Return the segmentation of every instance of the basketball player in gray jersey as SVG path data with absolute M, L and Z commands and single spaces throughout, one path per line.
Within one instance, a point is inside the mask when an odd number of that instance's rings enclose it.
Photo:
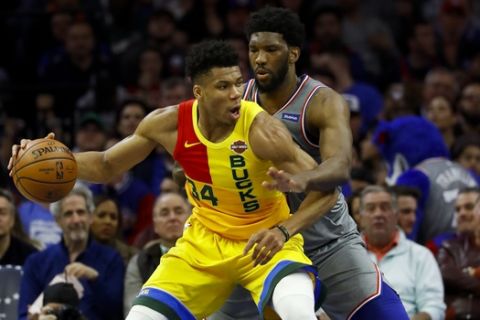
M 306 190 L 330 190 L 348 181 L 352 150 L 352 140 L 349 124 L 349 111 L 342 97 L 321 83 L 305 75 L 298 77 L 294 68 L 300 54 L 300 47 L 304 39 L 304 26 L 293 12 L 280 8 L 267 7 L 251 15 L 247 28 L 250 63 L 256 78 L 247 82 L 243 99 L 255 101 L 271 114 L 282 120 L 291 132 L 296 142 L 321 163 L 316 169 L 293 176 L 272 169 L 268 172 L 274 181 L 266 187 L 276 188 L 288 193 L 289 202 L 293 213 L 297 208 Z M 343 195 L 340 193 L 337 203 L 319 221 L 302 233 L 305 241 L 305 252 L 318 268 L 319 276 L 327 287 L 327 297 L 321 308 L 333 319 L 409 319 L 397 294 L 383 281 L 379 272 L 368 256 L 362 240 L 358 234 L 355 222 L 350 217 Z M 230 299 L 212 319 L 256 319 L 258 314 L 253 303 L 249 304 L 242 289 L 237 289 Z

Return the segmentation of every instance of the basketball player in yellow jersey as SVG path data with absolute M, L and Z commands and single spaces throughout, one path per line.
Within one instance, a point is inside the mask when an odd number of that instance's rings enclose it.
M 233 49 L 225 42 L 211 41 L 194 46 L 187 58 L 187 73 L 192 78 L 195 100 L 183 102 L 178 105 L 155 110 L 141 122 L 134 134 L 104 152 L 75 153 L 80 179 L 102 183 L 127 170 L 142 160 L 160 143 L 183 166 L 187 179 L 186 189 L 194 210 L 186 226 L 184 235 L 170 251 L 162 257 L 160 265 L 138 294 L 127 320 L 146 319 L 197 319 L 207 316 L 220 307 L 236 285 L 240 284 L 250 292 L 262 316 L 265 308 L 270 305 L 282 319 L 316 320 L 314 312 L 325 292 L 316 276 L 316 270 L 302 251 L 303 238 L 297 233 L 317 219 L 336 202 L 337 192 L 311 192 L 295 214 L 290 216 L 284 195 L 278 191 L 262 187 L 268 178 L 267 171 L 272 166 L 295 174 L 317 166 L 314 160 L 295 145 L 287 129 L 253 102 L 241 101 L 243 82 L 238 64 L 238 58 Z M 19 148 L 25 147 L 28 140 L 22 140 L 19 146 L 13 146 L 10 169 L 16 158 Z

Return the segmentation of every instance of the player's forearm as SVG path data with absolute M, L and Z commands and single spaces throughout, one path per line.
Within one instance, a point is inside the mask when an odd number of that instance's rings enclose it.
M 287 220 L 280 224 L 287 228 L 290 236 L 296 234 L 310 226 L 326 214 L 336 203 L 338 196 L 338 191 L 332 190 L 329 192 L 310 192 L 306 197 L 296 212 Z
M 105 160 L 104 152 L 83 152 L 81 153 L 75 153 L 74 155 L 77 163 L 78 171 L 78 179 L 83 180 L 90 182 L 101 183 L 105 183 L 112 179 L 113 172 L 109 165 Z
M 298 174 L 293 177 L 294 181 L 297 176 L 306 180 L 306 191 L 327 191 L 342 185 L 348 182 L 350 177 L 350 159 L 342 159 L 333 157 L 324 161 L 314 169 L 304 172 Z

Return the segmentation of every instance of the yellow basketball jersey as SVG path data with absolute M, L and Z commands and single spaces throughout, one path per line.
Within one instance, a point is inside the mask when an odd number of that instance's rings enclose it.
M 189 200 L 194 205 L 193 214 L 204 226 L 226 238 L 237 240 L 245 240 L 261 228 L 270 228 L 289 217 L 289 209 L 284 196 L 281 192 L 268 190 L 261 186 L 262 181 L 269 179 L 267 171 L 272 162 L 258 159 L 251 149 L 249 138 L 250 127 L 255 117 L 264 110 L 254 102 L 241 101 L 240 116 L 232 133 L 224 141 L 213 143 L 204 138 L 197 125 L 198 120 L 197 111 L 198 105 L 196 100 L 191 100 L 180 104 L 178 120 L 178 136 L 173 158 L 183 167 L 187 179 L 186 188 Z

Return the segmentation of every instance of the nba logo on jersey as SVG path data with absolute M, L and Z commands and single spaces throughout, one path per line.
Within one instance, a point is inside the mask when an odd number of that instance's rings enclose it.
M 282 113 L 282 119 L 285 120 L 291 121 L 294 122 L 298 122 L 299 120 L 299 114 L 286 113 Z
M 240 140 L 236 140 L 238 141 L 233 142 L 230 147 L 231 150 L 239 154 L 241 154 L 245 151 L 246 151 L 248 147 L 245 141 Z

